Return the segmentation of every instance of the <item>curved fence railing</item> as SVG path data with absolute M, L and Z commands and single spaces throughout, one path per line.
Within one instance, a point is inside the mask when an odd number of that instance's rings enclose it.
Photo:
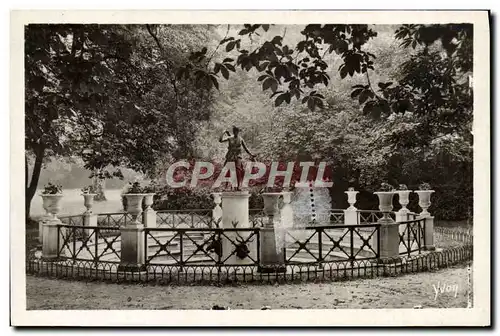
M 162 285 L 205 284 L 222 284 L 238 282 L 255 283 L 288 283 L 302 281 L 341 281 L 359 278 L 372 278 L 382 276 L 393 276 L 404 274 L 429 271 L 447 267 L 467 261 L 472 260 L 473 250 L 472 245 L 466 244 L 459 246 L 429 253 L 416 257 L 401 256 L 388 263 L 374 263 L 367 260 L 341 261 L 325 261 L 320 264 L 293 264 L 288 266 L 286 272 L 266 273 L 255 272 L 255 266 L 239 266 L 237 269 L 233 266 L 224 265 L 220 266 L 200 266 L 188 265 L 181 268 L 174 265 L 150 265 L 147 272 L 119 272 L 119 264 L 111 262 L 100 262 L 98 268 L 93 261 L 77 260 L 66 260 L 55 263 L 46 263 L 31 257 L 26 260 L 26 274 L 87 281 L 94 280 L 115 282 L 150 283 Z
M 164 227 L 150 228 L 144 227 L 144 245 L 145 265 L 162 264 L 183 267 L 187 265 L 212 266 L 230 265 L 237 266 L 260 266 L 261 262 L 262 227 L 244 228 L 217 228 Z M 318 264 L 328 261 L 378 260 L 380 258 L 381 234 L 381 223 L 353 225 L 336 225 L 293 228 L 275 231 L 276 241 L 281 241 L 284 265 L 301 264 Z M 119 262 L 121 250 L 121 229 L 116 226 L 85 226 L 73 224 L 63 224 L 58 226 L 58 259 L 89 260 L 97 263 L 102 261 Z M 425 243 L 425 218 L 393 224 L 398 226 L 399 254 L 410 257 L 422 253 Z M 468 233 L 464 232 L 457 236 L 465 238 Z
M 156 226 L 167 228 L 215 228 L 220 226 L 219 222 L 213 219 L 213 209 L 186 209 L 184 210 L 160 210 L 156 211 Z M 306 214 L 294 213 L 294 221 L 302 227 L 305 226 L 309 227 L 331 225 L 345 225 L 345 211 L 341 209 L 333 209 L 326 213 L 318 213 L 316 217 L 323 219 L 321 220 L 313 219 L 310 213 Z M 123 212 L 115 212 L 111 213 L 103 213 L 97 214 L 97 226 L 106 227 L 122 227 L 133 221 L 132 217 L 129 213 Z M 376 210 L 357 210 L 358 216 L 357 224 L 368 224 L 377 223 L 383 216 L 383 212 Z M 249 220 L 252 227 L 262 227 L 269 220 L 263 209 L 249 209 Z M 69 225 L 85 225 L 83 213 L 76 215 L 67 215 L 59 217 L 64 224 Z M 418 215 L 414 213 L 408 213 L 405 220 L 415 220 Z M 394 220 L 396 220 L 396 212 L 389 212 L 388 215 Z M 143 222 L 143 214 L 140 214 L 136 220 Z

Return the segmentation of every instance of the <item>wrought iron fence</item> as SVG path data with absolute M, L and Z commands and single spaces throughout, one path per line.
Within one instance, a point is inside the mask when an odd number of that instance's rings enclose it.
M 209 228 L 205 229 L 189 228 L 145 228 L 144 242 L 146 265 L 169 265 L 183 267 L 187 265 L 203 265 L 207 266 L 214 265 L 260 265 L 260 228 Z M 236 264 L 234 260 L 240 261 Z
M 57 232 L 58 238 L 57 250 L 59 259 L 82 260 L 91 261 L 95 263 L 102 261 L 119 261 L 120 257 L 119 251 L 121 234 L 119 228 L 73 225 L 63 225 L 58 226 Z
M 211 228 L 216 227 L 217 224 L 214 220 L 212 216 L 212 209 L 189 209 L 185 210 L 161 210 L 157 211 L 156 216 L 157 226 L 167 228 Z
M 356 260 L 375 259 L 379 257 L 379 233 L 380 224 L 370 224 L 364 225 L 345 225 L 323 226 L 287 231 L 285 240 L 286 244 L 285 253 L 285 259 L 286 263 L 307 263 L 307 259 L 317 263 L 334 260 L 347 260 L 351 261 Z
M 399 235 L 399 251 L 400 255 L 407 254 L 409 258 L 411 254 L 416 252 L 420 253 L 425 245 L 425 218 L 422 218 L 398 223 Z
M 339 261 L 324 261 L 320 264 L 289 264 L 285 272 L 265 273 L 258 272 L 256 265 L 242 266 L 221 265 L 223 266 L 186 265 L 182 267 L 175 265 L 149 265 L 146 272 L 120 272 L 118 263 L 106 262 L 99 262 L 98 268 L 93 261 L 67 260 L 55 263 L 50 263 L 28 256 L 26 267 L 27 274 L 88 281 L 95 280 L 114 282 L 137 283 L 149 283 L 163 285 L 182 284 L 222 284 L 242 282 L 249 283 L 290 283 L 306 281 L 342 281 L 360 278 L 372 278 L 382 276 L 394 276 L 403 274 L 428 271 L 447 267 L 460 263 L 471 260 L 473 253 L 472 245 L 467 244 L 461 246 L 425 254 L 416 257 L 401 256 L 388 263 L 374 263 L 367 260 Z
M 344 210 L 342 209 L 333 209 L 331 210 L 330 211 L 330 224 L 345 224 L 345 219 Z
M 58 217 L 61 221 L 63 223 L 66 225 L 84 225 L 84 216 L 82 215 L 68 215 L 66 216 L 62 216 Z
M 124 226 L 133 221 L 132 215 L 128 213 L 124 212 L 118 212 L 114 213 L 106 213 L 98 214 L 97 225 L 105 227 L 116 227 L 116 228 Z M 142 212 L 137 218 L 138 221 L 142 222 Z

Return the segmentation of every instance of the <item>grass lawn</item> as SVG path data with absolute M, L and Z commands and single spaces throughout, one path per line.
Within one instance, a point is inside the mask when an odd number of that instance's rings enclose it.
M 215 305 L 237 309 L 260 309 L 264 306 L 268 306 L 272 309 L 323 309 L 346 308 L 414 308 L 418 306 L 425 308 L 467 308 L 467 298 L 468 282 L 467 265 L 463 264 L 432 272 L 411 274 L 390 278 L 360 279 L 344 282 L 292 284 L 286 285 L 242 285 L 225 287 L 207 286 L 161 286 L 130 284 L 113 284 L 59 280 L 27 276 L 27 308 L 32 310 L 41 309 L 68 309 L 72 310 L 83 309 L 209 309 Z M 437 298 L 435 288 L 457 285 L 456 297 L 454 291 L 441 293 L 438 289 Z

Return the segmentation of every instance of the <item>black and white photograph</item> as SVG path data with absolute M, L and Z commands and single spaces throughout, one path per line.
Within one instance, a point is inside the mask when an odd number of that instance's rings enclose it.
M 11 111 L 11 187 L 11 218 L 12 324 L 17 325 L 284 325 L 395 325 L 486 326 L 490 323 L 490 120 L 489 15 L 488 11 L 366 12 L 208 12 L 153 12 L 145 14 L 65 11 L 40 14 L 18 10 L 11 13 L 11 95 L 16 99 Z M 321 320 L 305 317 L 309 310 L 320 311 Z

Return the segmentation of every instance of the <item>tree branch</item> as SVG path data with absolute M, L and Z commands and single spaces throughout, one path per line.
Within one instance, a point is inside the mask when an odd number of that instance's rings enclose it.
M 209 65 L 213 57 L 219 48 L 221 44 L 220 42 L 214 50 L 212 54 L 209 58 L 207 62 L 207 70 Z M 226 33 L 223 39 L 224 41 L 227 37 L 230 29 L 230 25 L 228 24 L 227 28 Z

